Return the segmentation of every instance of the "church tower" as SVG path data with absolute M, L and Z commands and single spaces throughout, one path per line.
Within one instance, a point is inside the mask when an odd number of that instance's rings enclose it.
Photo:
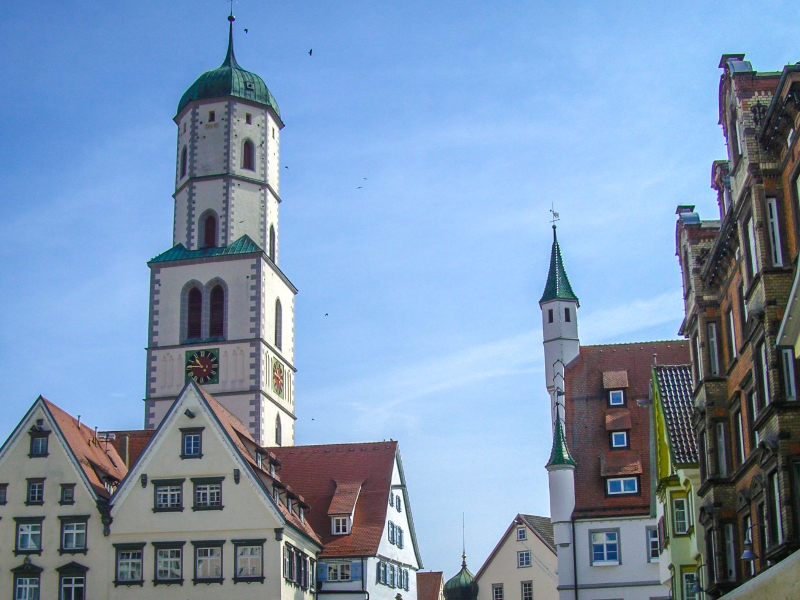
M 233 49 L 233 15 L 229 16 L 228 51 L 221 66 L 201 75 L 182 96 L 174 119 L 177 128 L 173 247 L 151 260 L 150 303 L 147 363 L 145 428 L 155 428 L 190 377 L 202 385 L 248 426 L 261 445 L 292 445 L 294 441 L 294 297 L 297 291 L 279 267 L 279 143 L 283 124 L 277 102 L 260 77 L 239 67 Z
M 579 347 L 577 313 L 579 302 L 572 289 L 564 267 L 554 222 L 553 227 L 553 238 L 549 271 L 544 291 L 539 303 L 541 308 L 544 351 L 546 386 L 551 398 L 551 423 L 555 424 L 557 420 L 564 420 L 563 405 L 558 398 L 563 397 L 564 383 L 564 367 L 578 355 Z

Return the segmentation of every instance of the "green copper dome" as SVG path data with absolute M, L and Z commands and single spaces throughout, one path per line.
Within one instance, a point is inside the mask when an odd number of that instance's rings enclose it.
M 563 429 L 561 420 L 559 418 L 556 422 L 550 458 L 546 467 L 551 467 L 569 465 L 574 467 L 577 463 L 572 456 L 568 448 Z
M 232 29 L 233 17 L 230 16 L 230 23 L 228 48 L 226 58 L 220 67 L 203 73 L 188 89 L 182 96 L 177 109 L 178 114 L 191 101 L 226 97 L 231 96 L 248 100 L 271 107 L 280 118 L 280 112 L 277 102 L 261 78 L 257 75 L 241 68 L 237 62 L 234 54 Z
M 465 555 L 462 555 L 462 567 L 458 574 L 457 574 L 445 583 L 443 592 L 446 600 L 476 600 L 478 595 L 478 584 L 475 582 L 473 574 L 467 569 Z
M 556 228 L 553 224 L 553 240 L 549 272 L 544 292 L 540 300 L 540 305 L 545 302 L 556 300 L 568 300 L 575 301 L 579 307 L 579 302 L 577 297 L 573 291 L 565 270 L 556 234 Z

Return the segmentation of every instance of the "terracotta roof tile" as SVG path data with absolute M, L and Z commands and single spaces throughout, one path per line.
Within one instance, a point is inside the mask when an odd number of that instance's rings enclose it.
M 361 482 L 355 483 L 343 483 L 336 481 L 336 488 L 327 513 L 329 516 L 336 515 L 352 514 L 361 489 Z
M 108 499 L 111 495 L 105 487 L 105 478 L 111 479 L 115 484 L 122 480 L 127 473 L 127 469 L 123 461 L 112 444 L 96 438 L 94 430 L 81 423 L 76 419 L 48 400 L 43 398 L 44 402 L 57 424 L 63 436 L 82 468 L 97 496 Z
M 565 432 L 568 445 L 577 463 L 575 474 L 576 503 L 574 517 L 581 518 L 642 515 L 650 514 L 651 485 L 650 480 L 650 406 L 638 404 L 637 400 L 649 398 L 651 368 L 655 359 L 662 364 L 684 364 L 689 362 L 689 350 L 687 341 L 677 340 L 591 346 L 582 346 L 577 357 L 565 368 Z M 628 386 L 625 390 L 626 410 L 630 412 L 629 452 L 640 461 L 625 459 L 627 465 L 616 465 L 615 458 L 601 463 L 601 458 L 622 452 L 610 449 L 609 436 L 606 426 L 606 414 L 611 412 L 607 405 L 604 373 L 627 371 Z M 608 473 L 615 469 L 628 468 L 641 471 L 639 478 L 640 494 L 631 496 L 606 496 L 603 469 Z
M 603 385 L 604 389 L 619 389 L 628 387 L 628 373 L 626 369 L 622 371 L 612 371 L 603 373 Z
M 397 449 L 397 442 L 377 442 L 370 443 L 280 447 L 270 448 L 284 464 L 280 474 L 282 480 L 303 494 L 312 508 L 307 520 L 318 534 L 324 545 L 321 557 L 373 556 L 377 554 L 385 526 L 392 477 Z M 347 535 L 332 536 L 330 519 L 328 512 L 336 492 L 336 481 L 352 483 L 362 481 L 361 490 L 356 503 L 351 533 Z
M 610 409 L 606 411 L 605 422 L 606 431 L 614 431 L 629 430 L 631 427 L 631 415 L 629 409 Z
M 637 475 L 642 473 L 642 464 L 640 459 L 638 453 L 618 450 L 600 457 L 601 467 L 601 477 L 611 476 Z
M 134 465 L 152 437 L 155 432 L 155 429 L 146 430 L 121 430 L 107 432 L 115 434 L 115 438 L 112 443 L 121 457 L 129 468 Z
M 443 572 L 417 572 L 417 600 L 439 600 L 442 592 L 443 580 Z
M 540 516 L 524 514 L 520 514 L 520 516 L 532 530 L 534 530 L 543 541 L 555 552 L 556 548 L 554 541 L 554 535 L 553 526 L 550 518 Z
M 693 404 L 692 397 L 693 386 L 692 382 L 691 365 L 664 365 L 655 367 L 656 383 L 658 385 L 668 432 L 675 462 L 679 464 L 697 463 L 699 459 L 698 448 L 695 431 L 692 425 Z

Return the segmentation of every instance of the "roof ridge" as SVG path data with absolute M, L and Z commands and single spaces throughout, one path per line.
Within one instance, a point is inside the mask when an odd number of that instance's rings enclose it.
M 644 344 L 659 344 L 679 342 L 680 343 L 688 343 L 687 341 L 679 338 L 674 339 L 655 340 L 645 341 L 641 341 L 623 342 L 603 344 L 591 344 L 581 345 L 581 349 L 588 348 L 597 348 L 619 346 L 646 345 Z

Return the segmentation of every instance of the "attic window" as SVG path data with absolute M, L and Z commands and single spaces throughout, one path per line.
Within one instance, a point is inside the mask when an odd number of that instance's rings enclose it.
M 609 406 L 624 406 L 625 402 L 624 390 L 612 390 L 608 392 L 608 402 Z
M 251 113 L 246 113 L 245 118 L 246 124 L 252 124 L 252 117 Z
M 246 89 L 251 91 L 255 89 L 254 83 L 250 82 L 246 82 L 245 85 Z
M 208 116 L 208 122 L 210 123 L 215 122 L 215 111 L 209 111 Z
M 299 517 L 301 522 L 305 523 L 304 514 L 304 510 L 302 506 L 299 506 L 298 511 Z
M 346 516 L 337 516 L 332 518 L 332 535 L 345 535 L 350 533 L 350 518 Z
M 51 432 L 41 430 L 41 426 L 37 424 L 29 433 L 31 437 L 30 444 L 30 450 L 29 457 L 44 457 L 48 456 L 48 437 Z
M 519 527 L 517 530 L 517 540 L 519 541 L 526 540 L 527 538 L 527 533 L 525 527 Z

